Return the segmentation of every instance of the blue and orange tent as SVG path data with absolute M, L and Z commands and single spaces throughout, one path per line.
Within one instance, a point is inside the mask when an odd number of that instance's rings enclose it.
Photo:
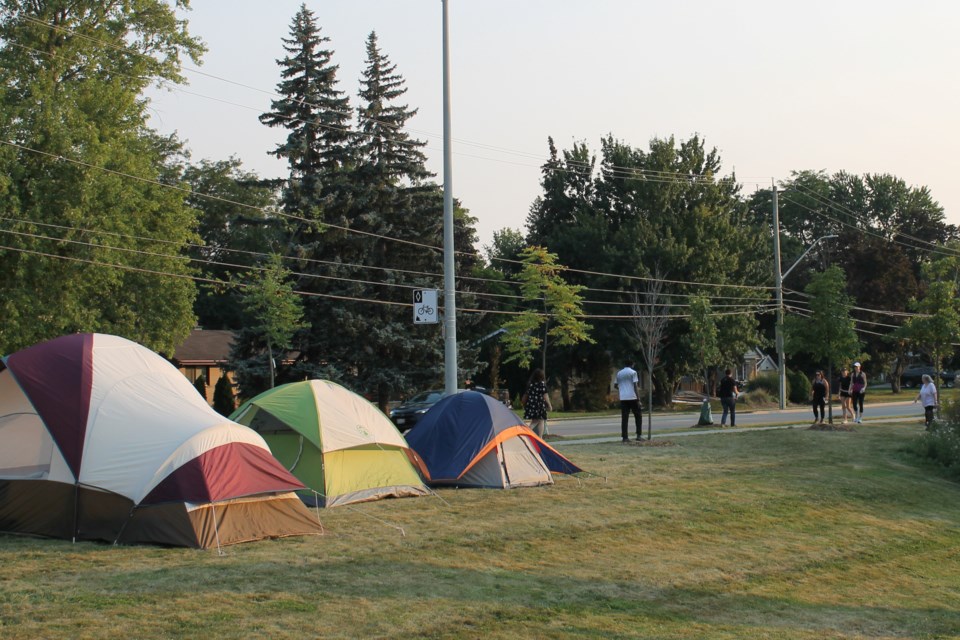
M 489 396 L 476 392 L 468 391 L 446 397 L 434 405 L 406 435 L 407 442 L 417 456 L 420 469 L 430 484 L 498 488 L 553 484 L 552 473 L 575 474 L 582 471 L 533 432 L 513 411 Z

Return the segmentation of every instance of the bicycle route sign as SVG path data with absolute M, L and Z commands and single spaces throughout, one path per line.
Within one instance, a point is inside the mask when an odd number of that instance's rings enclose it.
M 438 301 L 438 291 L 435 289 L 419 289 L 413 291 L 413 314 L 414 324 L 437 324 L 439 321 L 437 299 Z

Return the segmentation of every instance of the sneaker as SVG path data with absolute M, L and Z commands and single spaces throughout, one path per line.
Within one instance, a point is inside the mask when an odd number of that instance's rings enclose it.
M 636 441 L 643 441 L 643 438 L 639 436 L 637 438 L 636 436 Z
M 622 444 L 627 444 L 629 443 L 629 439 L 628 438 L 624 438 L 623 440 L 622 438 Z

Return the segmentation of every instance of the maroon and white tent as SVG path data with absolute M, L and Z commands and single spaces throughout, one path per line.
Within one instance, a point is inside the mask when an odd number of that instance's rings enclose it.
M 118 543 L 153 543 L 205 548 L 258 539 L 321 532 L 318 521 L 293 492 L 305 487 L 276 461 L 259 434 L 214 412 L 184 376 L 159 355 L 127 339 L 103 334 L 74 334 L 38 344 L 3 358 L 0 368 L 0 530 L 79 540 L 105 540 Z

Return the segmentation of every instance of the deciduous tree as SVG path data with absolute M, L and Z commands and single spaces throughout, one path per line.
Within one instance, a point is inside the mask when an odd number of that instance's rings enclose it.
M 3 218 L 0 258 L 0 351 L 7 352 L 62 334 L 78 331 L 99 331 L 123 335 L 169 355 L 194 325 L 192 306 L 195 295 L 191 268 L 183 259 L 186 244 L 195 240 L 195 212 L 185 205 L 183 193 L 169 188 L 178 178 L 179 143 L 156 136 L 146 125 L 148 103 L 141 92 L 157 80 L 179 81 L 182 58 L 198 61 L 203 49 L 169 3 L 159 0 L 132 0 L 123 3 L 2 0 L 0 8 L 0 121 L 4 144 L 0 159 L 0 214 Z

